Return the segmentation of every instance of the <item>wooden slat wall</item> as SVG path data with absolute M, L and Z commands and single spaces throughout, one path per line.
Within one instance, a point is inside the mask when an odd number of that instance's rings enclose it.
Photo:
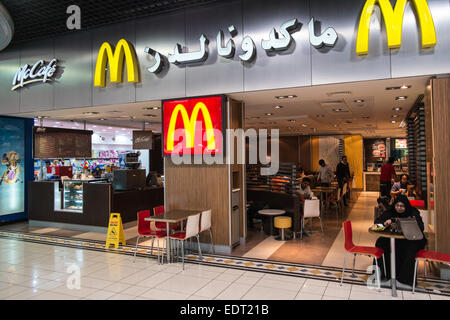
M 436 220 L 436 250 L 450 255 L 450 233 L 447 231 L 450 230 L 450 168 L 450 148 L 449 139 L 450 117 L 450 78 L 432 79 L 432 103 L 433 125 L 433 136 L 435 168 L 435 183 L 434 187 Z
M 222 245 L 229 245 L 229 206 L 228 169 L 226 165 L 174 165 L 169 157 L 165 157 L 165 190 L 166 194 L 165 201 L 166 210 L 179 209 L 193 209 L 212 208 L 212 228 L 214 243 Z

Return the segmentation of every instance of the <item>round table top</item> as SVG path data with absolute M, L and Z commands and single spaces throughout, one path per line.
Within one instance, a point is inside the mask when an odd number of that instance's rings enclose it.
M 380 231 L 375 231 L 370 229 L 372 228 L 370 228 L 368 229 L 369 233 L 379 236 L 389 238 L 401 239 L 405 239 L 405 236 L 402 234 L 395 233 L 390 231 L 384 231 L 386 230 Z
M 264 210 L 259 210 L 258 213 L 264 215 L 273 215 L 273 216 L 285 214 L 286 213 L 285 210 L 273 209 L 262 209 Z

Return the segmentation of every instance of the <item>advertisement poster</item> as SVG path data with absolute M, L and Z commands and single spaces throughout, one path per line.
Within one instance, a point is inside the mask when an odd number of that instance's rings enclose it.
M 0 118 L 0 200 L 0 215 L 4 215 L 24 212 L 24 190 L 25 186 L 24 181 L 25 155 L 25 123 L 22 119 Z
M 376 140 L 372 145 L 372 156 L 375 157 L 380 157 L 385 158 L 386 156 L 386 145 L 384 140 Z

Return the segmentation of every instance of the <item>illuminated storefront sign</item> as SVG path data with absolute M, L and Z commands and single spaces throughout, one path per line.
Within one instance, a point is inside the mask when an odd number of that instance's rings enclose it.
M 151 66 L 146 69 L 152 73 L 158 73 L 163 69 L 165 60 L 174 64 L 186 64 L 202 62 L 206 60 L 208 56 L 208 47 L 209 41 L 205 35 L 202 33 L 199 39 L 200 50 L 191 52 L 182 52 L 182 46 L 176 43 L 173 53 L 168 53 L 167 58 L 162 54 L 149 47 L 145 47 L 145 52 L 154 56 L 155 63 Z M 270 31 L 268 39 L 261 39 L 261 47 L 266 51 L 283 51 L 288 50 L 293 41 L 292 34 L 300 29 L 298 20 L 295 18 L 284 22 L 280 27 L 278 32 L 275 27 Z M 324 46 L 332 47 L 336 44 L 338 37 L 337 33 L 332 27 L 328 28 L 322 33 L 317 34 L 314 22 L 314 17 L 309 22 L 309 40 L 311 45 L 317 48 Z M 230 38 L 224 46 L 224 32 L 220 29 L 216 37 L 218 55 L 227 59 L 233 59 L 236 51 L 235 44 L 233 39 L 239 32 L 233 24 L 228 29 L 231 39 Z M 241 48 L 243 53 L 239 55 L 239 59 L 244 62 L 250 62 L 256 57 L 256 46 L 254 40 L 248 35 L 242 39 Z
M 370 22 L 374 7 L 378 3 L 382 13 L 386 27 L 387 33 L 388 47 L 391 49 L 400 48 L 402 40 L 402 29 L 404 13 L 407 1 L 409 1 L 413 4 L 420 24 L 421 34 L 422 48 L 428 48 L 433 47 L 437 44 L 436 37 L 436 33 L 434 23 L 428 4 L 426 0 L 397 0 L 394 9 L 389 0 L 367 0 L 362 12 L 360 19 L 357 38 L 356 51 L 357 55 L 364 55 L 368 54 Z
M 209 154 L 214 155 L 223 153 L 223 128 L 222 120 L 225 118 L 223 114 L 225 110 L 222 96 L 209 97 L 167 101 L 163 101 L 163 122 L 164 144 L 164 155 L 169 155 L 176 154 L 183 155 L 190 154 L 194 155 L 203 154 Z
M 106 63 L 109 62 L 109 67 L 110 81 L 113 83 L 118 83 L 122 82 L 123 60 L 125 58 L 127 69 L 127 78 L 128 82 L 139 82 L 139 76 L 137 60 L 134 50 L 130 44 L 125 39 L 120 39 L 114 51 L 109 43 L 104 42 L 100 48 L 97 58 L 95 70 L 94 86 L 101 87 L 105 87 L 105 73 Z
M 26 64 L 17 71 L 13 79 L 11 91 L 15 90 L 24 86 L 24 85 L 36 82 L 41 82 L 45 83 L 52 80 L 51 78 L 54 76 L 56 69 L 57 59 L 53 59 L 47 64 L 42 60 L 37 61 L 33 66 Z

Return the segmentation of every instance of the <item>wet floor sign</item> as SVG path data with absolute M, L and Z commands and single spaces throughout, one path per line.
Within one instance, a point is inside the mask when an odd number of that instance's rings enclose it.
M 115 249 L 119 247 L 119 242 L 123 244 L 121 245 L 126 245 L 124 234 L 122 221 L 119 213 L 111 213 L 110 216 L 107 235 L 106 244 L 106 248 L 110 248 L 110 245 L 114 245 Z

